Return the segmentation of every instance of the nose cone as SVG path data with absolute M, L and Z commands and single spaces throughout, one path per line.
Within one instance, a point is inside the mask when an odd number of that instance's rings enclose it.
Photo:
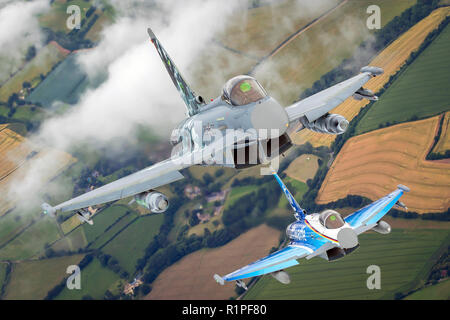
M 353 229 L 349 228 L 344 228 L 339 231 L 337 235 L 337 239 L 340 245 L 345 249 L 353 248 L 354 247 L 358 245 L 358 239 L 357 235 Z
M 289 120 L 286 112 L 282 106 L 278 102 L 272 98 L 271 98 L 257 102 L 254 108 L 251 113 L 251 122 L 253 126 L 256 130 L 267 130 L 267 133 L 270 138 L 275 138 L 282 135 L 286 131 Z M 278 134 L 272 134 L 271 129 L 275 129 L 278 130 Z

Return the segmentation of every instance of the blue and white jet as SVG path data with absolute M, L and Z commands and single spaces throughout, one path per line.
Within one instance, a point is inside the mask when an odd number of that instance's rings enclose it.
M 390 234 L 391 228 L 387 222 L 381 220 L 386 213 L 394 206 L 408 209 L 399 199 L 405 192 L 409 192 L 409 188 L 400 184 L 395 191 L 364 207 L 349 215 L 343 219 L 339 213 L 333 210 L 325 210 L 320 213 L 306 214 L 305 210 L 301 208 L 277 174 L 273 172 L 274 176 L 281 187 L 293 210 L 296 221 L 290 224 L 285 231 L 290 240 L 289 244 L 284 248 L 233 272 L 224 276 L 214 275 L 215 280 L 222 285 L 227 281 L 236 281 L 237 285 L 247 289 L 243 279 L 259 276 L 270 273 L 275 279 L 284 284 L 290 283 L 290 277 L 283 269 L 297 265 L 300 258 L 310 259 L 317 256 L 329 261 L 341 258 L 351 253 L 359 247 L 358 235 L 368 230 L 372 230 L 382 234 Z

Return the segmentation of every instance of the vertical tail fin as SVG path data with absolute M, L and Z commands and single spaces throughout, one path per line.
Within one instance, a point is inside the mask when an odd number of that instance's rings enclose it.
M 199 112 L 199 108 L 204 102 L 202 97 L 196 96 L 184 79 L 176 66 L 156 37 L 152 30 L 149 27 L 147 30 L 151 40 L 159 54 L 174 84 L 181 96 L 186 105 L 189 117 Z
M 305 212 L 299 205 L 295 199 L 285 185 L 281 179 L 275 171 L 272 171 L 272 173 L 282 189 L 288 201 L 295 212 L 295 218 L 299 220 L 303 220 L 305 217 Z

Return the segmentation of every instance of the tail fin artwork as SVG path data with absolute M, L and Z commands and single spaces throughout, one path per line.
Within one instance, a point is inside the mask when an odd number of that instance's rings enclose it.
M 151 40 L 159 54 L 174 84 L 181 96 L 186 105 L 188 115 L 192 116 L 199 112 L 199 107 L 204 104 L 204 99 L 200 96 L 196 96 L 184 79 L 176 66 L 173 61 L 169 56 L 156 37 L 152 30 L 149 27 L 147 30 Z
M 295 199 L 285 185 L 281 179 L 275 171 L 272 171 L 272 173 L 276 179 L 283 191 L 288 201 L 295 212 L 295 218 L 298 220 L 303 220 L 305 217 L 305 212 L 299 205 Z

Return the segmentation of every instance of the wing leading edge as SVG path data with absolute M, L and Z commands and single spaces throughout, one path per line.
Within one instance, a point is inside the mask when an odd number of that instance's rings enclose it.
M 361 73 L 349 79 L 344 81 L 304 99 L 289 106 L 286 109 L 290 122 L 296 121 L 302 117 L 306 117 L 309 122 L 313 122 L 333 109 L 353 95 L 366 83 L 373 77 L 384 72 L 381 68 L 373 67 L 365 67 L 361 69 Z
M 360 209 L 349 215 L 344 219 L 350 226 L 354 228 L 358 235 L 374 227 L 392 207 L 398 203 L 401 196 L 406 192 L 410 191 L 408 187 L 402 185 L 398 185 L 396 190 L 389 194 Z
M 223 277 L 215 276 L 216 280 L 222 284 L 226 281 L 233 281 L 258 276 L 273 272 L 299 264 L 296 260 L 304 257 L 314 252 L 314 250 L 307 246 L 299 245 L 288 245 L 288 246 L 280 250 L 265 257 L 224 276 Z

